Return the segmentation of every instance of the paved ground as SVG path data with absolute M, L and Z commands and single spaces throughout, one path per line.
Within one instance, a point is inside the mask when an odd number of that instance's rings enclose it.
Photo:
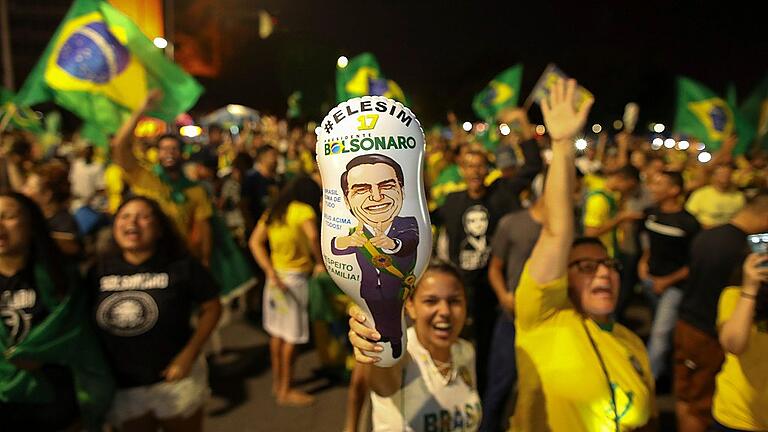
M 338 432 L 342 430 L 346 397 L 346 387 L 337 386 L 327 379 L 314 377 L 313 372 L 319 365 L 317 357 L 311 350 L 297 355 L 296 386 L 317 395 L 317 404 L 308 408 L 287 408 L 278 406 L 271 394 L 271 376 L 269 367 L 268 337 L 262 330 L 241 319 L 222 330 L 225 352 L 220 360 L 209 359 L 212 396 L 207 408 L 206 431 L 254 432 L 259 431 L 281 432 L 286 431 L 316 432 L 333 431 Z
M 346 386 L 312 375 L 319 366 L 318 356 L 311 350 L 298 354 L 296 380 L 300 388 L 315 394 L 318 403 L 308 408 L 287 408 L 278 406 L 271 395 L 271 377 L 269 369 L 268 337 L 261 329 L 244 319 L 238 319 L 222 330 L 224 353 L 221 359 L 210 359 L 210 381 L 213 394 L 207 408 L 206 430 L 217 432 L 342 432 L 346 398 Z M 662 420 L 660 431 L 675 431 L 672 413 L 673 406 L 671 397 L 667 394 L 657 398 Z M 637 327 L 641 334 L 647 329 L 648 314 L 642 310 L 636 310 Z

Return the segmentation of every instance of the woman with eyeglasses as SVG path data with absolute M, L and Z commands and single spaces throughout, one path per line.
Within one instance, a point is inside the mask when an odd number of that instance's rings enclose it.
M 582 101 L 576 110 L 576 83 L 572 80 L 565 82 L 560 80 L 540 106 L 552 141 L 552 161 L 545 185 L 544 200 L 545 210 L 541 234 L 524 269 L 516 292 L 517 360 L 519 372 L 519 392 L 514 416 L 511 420 L 511 431 L 616 431 L 653 430 L 655 416 L 654 383 L 643 343 L 635 334 L 612 320 L 619 293 L 619 265 L 597 238 L 574 239 L 573 203 L 571 197 L 574 178 L 574 138 L 583 128 L 592 100 Z

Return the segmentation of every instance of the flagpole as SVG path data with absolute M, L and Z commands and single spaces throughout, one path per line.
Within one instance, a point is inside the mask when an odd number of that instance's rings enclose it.
M 8 14 L 8 4 L 7 0 L 0 0 L 0 35 L 2 51 L 3 84 L 3 85 L 10 90 L 15 90 L 12 62 L 12 57 L 10 39 L 10 30 Z
M 16 114 L 16 106 L 12 104 L 11 105 L 10 107 L 9 107 L 0 121 L 0 132 L 5 132 L 6 129 L 10 123 L 11 118 Z

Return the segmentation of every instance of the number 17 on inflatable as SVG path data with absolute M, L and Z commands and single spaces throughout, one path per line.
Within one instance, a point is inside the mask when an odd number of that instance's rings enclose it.
M 326 266 L 334 282 L 364 310 L 382 338 L 379 342 L 385 351 L 375 354 L 381 358 L 377 366 L 390 367 L 402 358 L 407 343 L 403 310 L 404 303 L 427 266 L 431 251 L 431 230 L 422 176 L 425 145 L 424 134 L 414 114 L 399 102 L 380 96 L 365 96 L 346 101 L 331 110 L 317 129 L 316 153 L 323 186 L 323 209 L 321 229 L 321 247 Z

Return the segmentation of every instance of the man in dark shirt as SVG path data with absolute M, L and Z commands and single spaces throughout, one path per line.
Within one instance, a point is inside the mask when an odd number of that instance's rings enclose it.
M 243 215 L 245 220 L 246 240 L 255 232 L 256 225 L 263 214 L 271 205 L 279 190 L 277 167 L 279 154 L 276 148 L 265 144 L 258 148 L 255 155 L 255 168 L 247 174 L 242 184 L 241 195 L 241 208 L 245 210 Z M 249 290 L 246 302 L 249 307 L 249 313 L 258 313 L 261 309 L 261 302 L 262 298 L 259 294 L 262 290 L 266 277 L 261 268 L 255 261 L 252 254 L 248 253 L 247 256 L 251 264 L 251 269 L 257 280 L 256 289 Z
M 278 191 L 277 163 L 279 154 L 276 148 L 268 145 L 265 145 L 256 150 L 255 163 L 255 169 L 248 173 L 242 186 L 242 199 L 244 202 L 244 208 L 248 209 L 246 216 L 246 227 L 249 234 L 252 231 L 262 214 L 270 205 L 272 200 Z
M 652 373 L 656 380 L 666 369 L 668 356 L 670 349 L 670 337 L 677 319 L 677 309 L 682 297 L 681 285 L 685 280 L 689 272 L 688 263 L 689 250 L 691 241 L 700 230 L 700 226 L 695 217 L 687 212 L 683 207 L 682 195 L 684 190 L 684 183 L 681 173 L 664 171 L 649 179 L 649 189 L 655 205 L 645 210 L 641 235 L 646 239 L 642 256 L 638 265 L 638 274 L 644 285 L 646 294 L 655 310 L 655 314 L 648 343 L 648 350 Z
M 740 284 L 736 277 L 738 271 L 749 252 L 746 235 L 768 231 L 768 191 L 763 190 L 748 201 L 745 207 L 732 217 L 729 223 L 702 232 L 693 240 L 690 256 L 690 271 L 680 307 L 674 338 L 674 366 L 676 406 L 679 431 L 705 431 L 712 420 L 711 414 L 712 398 L 715 387 L 715 378 L 724 360 L 724 354 L 719 344 L 716 326 L 717 305 L 722 290 L 727 286 Z
M 488 160 L 484 151 L 473 149 L 465 152 L 460 162 L 460 171 L 467 185 L 467 190 L 452 193 L 447 196 L 444 204 L 431 214 L 433 224 L 445 227 L 448 239 L 448 250 L 450 261 L 459 268 L 468 294 L 469 302 L 470 331 L 475 341 L 478 388 L 482 394 L 485 383 L 485 373 L 493 328 L 495 323 L 497 301 L 487 279 L 488 263 L 490 255 L 490 242 L 499 220 L 508 213 L 521 208 L 519 194 L 529 186 L 542 167 L 542 161 L 538 145 L 531 137 L 529 124 L 523 110 L 517 110 L 526 139 L 520 146 L 525 160 L 523 166 L 515 173 L 507 177 L 501 177 L 488 186 L 484 184 L 488 171 Z
M 514 315 L 515 293 L 525 263 L 528 259 L 540 234 L 544 207 L 543 200 L 539 199 L 530 208 L 514 211 L 501 218 L 494 235 L 491 246 L 492 250 L 488 273 L 489 282 L 500 304 L 502 313 L 498 317 L 493 332 L 489 357 L 487 385 L 482 404 L 483 412 L 480 431 L 497 432 L 502 429 L 504 409 L 511 391 L 517 380 Z

